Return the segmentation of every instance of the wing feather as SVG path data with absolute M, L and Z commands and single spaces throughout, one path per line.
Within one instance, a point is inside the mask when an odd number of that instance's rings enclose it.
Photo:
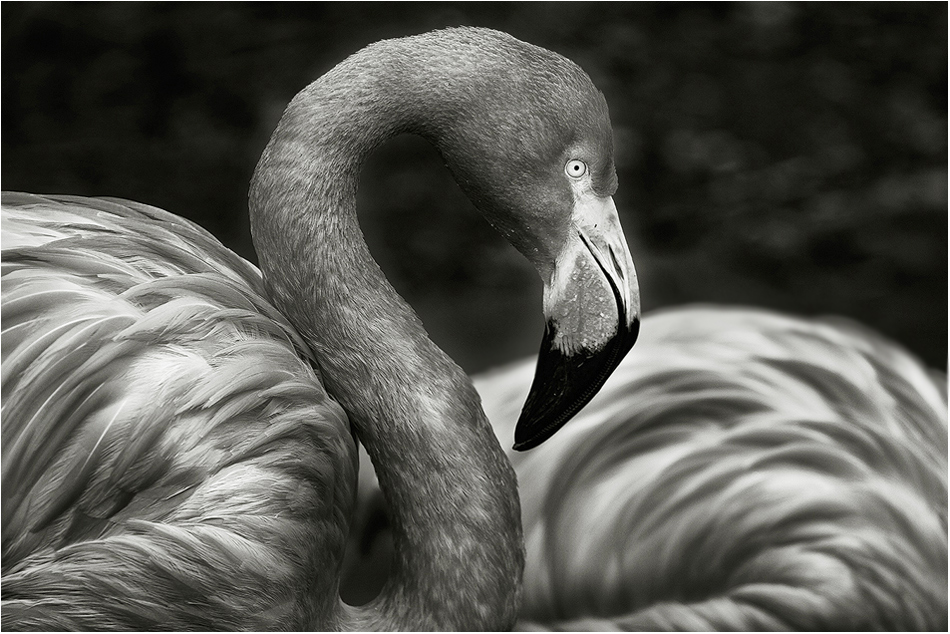
M 842 320 L 804 320 L 756 310 L 690 307 L 651 314 L 644 321 L 639 342 L 593 401 L 572 422 L 536 451 L 510 454 L 519 477 L 527 553 L 523 619 L 559 629 L 727 629 L 945 629 L 947 616 L 947 425 L 946 376 L 927 369 L 900 348 L 854 323 Z M 532 379 L 531 361 L 476 379 L 485 408 L 505 444 Z
M 203 623 L 244 613 L 233 627 L 256 623 L 262 628 L 300 626 L 309 600 L 330 593 L 313 592 L 311 571 L 339 565 L 355 484 L 356 450 L 345 414 L 326 394 L 306 343 L 266 299 L 260 273 L 192 223 L 147 205 L 112 199 L 3 194 L 2 331 L 3 617 L 55 628 L 157 629 L 188 622 L 186 606 L 200 596 Z M 209 595 L 208 579 L 222 577 L 234 588 L 226 609 Z M 142 599 L 141 611 L 103 604 L 108 592 Z M 71 606 L 68 618 L 60 612 L 65 596 Z

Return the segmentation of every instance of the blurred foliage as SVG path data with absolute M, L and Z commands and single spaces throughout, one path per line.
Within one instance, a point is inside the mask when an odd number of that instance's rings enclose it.
M 639 271 L 645 309 L 699 300 L 762 305 L 802 314 L 848 314 L 903 342 L 932 364 L 946 367 L 947 355 L 947 5 L 943 3 L 776 3 L 608 3 L 2 3 L 2 184 L 5 189 L 120 196 L 160 206 L 200 222 L 241 254 L 254 260 L 245 213 L 249 175 L 284 106 L 301 87 L 350 53 L 375 40 L 458 24 L 489 26 L 564 54 L 583 66 L 606 95 L 615 125 L 619 188 L 616 198 Z M 532 351 L 541 337 L 540 288 L 532 269 L 479 219 L 427 143 L 406 136 L 386 144 L 366 164 L 360 195 L 361 217 L 371 248 L 399 291 L 418 309 L 434 338 L 472 372 Z

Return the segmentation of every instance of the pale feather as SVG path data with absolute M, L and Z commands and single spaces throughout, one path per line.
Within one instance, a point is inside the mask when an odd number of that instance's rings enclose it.
M 542 447 L 525 453 L 509 452 L 519 476 L 527 550 L 522 627 L 548 629 L 744 630 L 749 629 L 946 629 L 947 616 L 947 408 L 945 376 L 927 369 L 897 346 L 853 323 L 842 320 L 802 320 L 762 311 L 694 306 L 651 314 L 643 322 L 641 340 L 592 403 Z M 507 445 L 534 371 L 531 361 L 526 361 L 475 379 L 499 438 Z
M 325 395 L 306 345 L 264 297 L 259 271 L 227 251 L 204 230 L 158 209 L 125 201 L 4 194 L 3 221 L 3 617 L 23 628 L 35 623 L 64 629 L 221 627 L 271 629 L 308 621 L 307 607 L 295 599 L 333 558 L 300 566 L 299 558 L 323 556 L 309 546 L 317 540 L 342 553 L 355 479 L 355 445 L 344 413 Z M 124 597 L 108 618 L 94 603 L 104 597 Z

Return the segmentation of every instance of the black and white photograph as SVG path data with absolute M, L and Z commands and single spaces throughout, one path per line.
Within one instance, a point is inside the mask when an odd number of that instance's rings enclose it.
M 2 21 L 2 340 L 2 565 L 0 619 L 4 631 L 290 630 L 295 631 L 947 631 L 948 622 L 948 4 L 939 2 L 2 2 Z

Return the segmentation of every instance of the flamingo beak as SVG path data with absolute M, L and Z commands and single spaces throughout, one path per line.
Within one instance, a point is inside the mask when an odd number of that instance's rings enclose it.
M 514 450 L 528 450 L 544 442 L 566 423 L 593 398 L 635 343 L 639 330 L 640 301 L 636 273 L 612 198 L 602 198 L 591 195 L 576 200 L 573 217 L 573 230 L 556 261 L 554 272 L 544 288 L 544 311 L 547 321 L 534 380 L 515 430 Z

